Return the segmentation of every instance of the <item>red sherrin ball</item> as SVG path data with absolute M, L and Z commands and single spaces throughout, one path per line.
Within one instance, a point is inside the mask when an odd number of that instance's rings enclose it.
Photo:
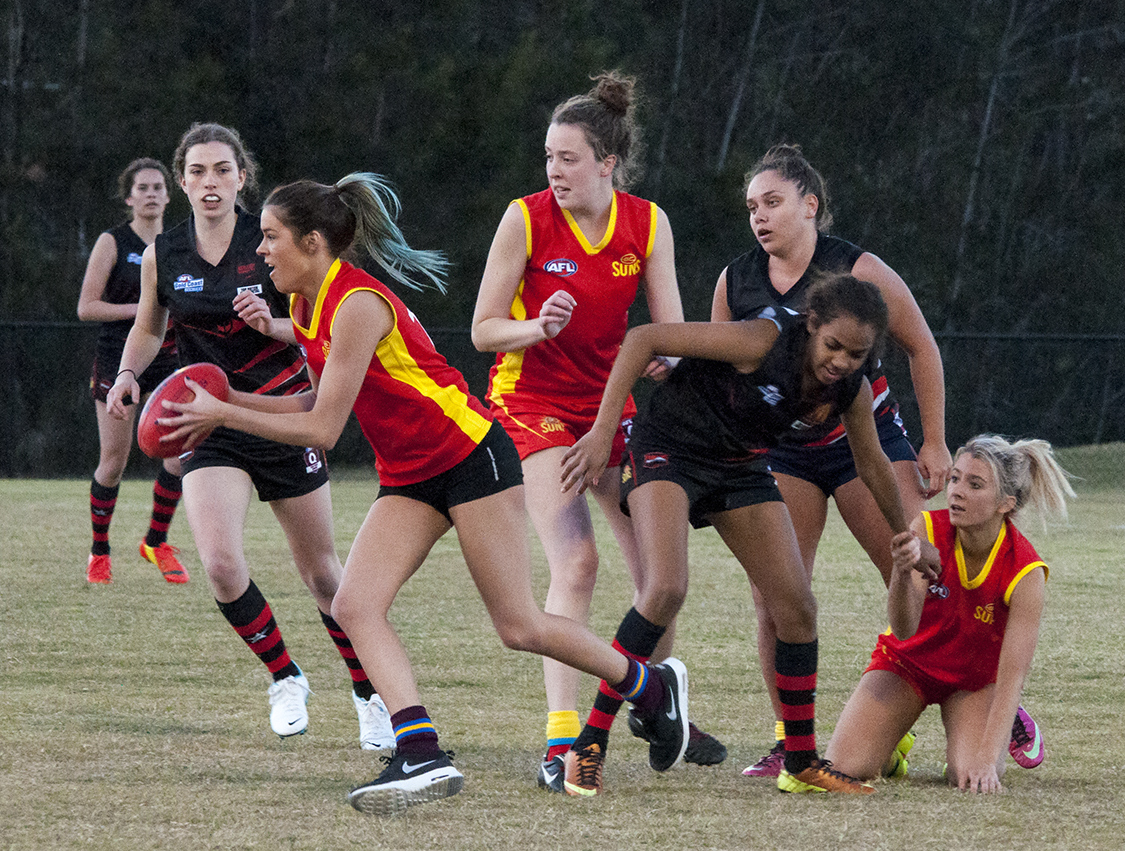
M 201 386 L 210 394 L 221 401 L 227 401 L 229 389 L 228 379 L 222 369 L 213 363 L 194 363 L 178 369 L 161 382 L 150 395 L 141 412 L 137 430 L 138 444 L 145 454 L 154 458 L 166 458 L 178 456 L 184 452 L 182 439 L 160 443 L 160 437 L 176 430 L 156 423 L 158 419 L 175 414 L 163 407 L 162 401 L 189 402 L 194 399 L 194 393 L 184 382 L 184 378 L 190 378 Z

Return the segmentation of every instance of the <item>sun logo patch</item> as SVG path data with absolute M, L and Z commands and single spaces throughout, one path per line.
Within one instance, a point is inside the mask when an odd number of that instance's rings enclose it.
M 619 260 L 612 263 L 612 273 L 614 277 L 619 277 L 638 276 L 641 272 L 641 266 L 639 258 L 634 253 L 629 253 L 622 256 Z

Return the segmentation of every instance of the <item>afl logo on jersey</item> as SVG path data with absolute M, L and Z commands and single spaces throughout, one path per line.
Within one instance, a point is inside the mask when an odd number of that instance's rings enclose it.
M 635 254 L 630 253 L 623 256 L 619 260 L 612 263 L 613 277 L 620 277 L 635 276 L 641 274 L 641 267 L 640 262 Z
M 194 278 L 189 274 L 182 274 L 175 279 L 174 284 L 174 289 L 178 291 L 189 292 L 201 292 L 203 288 L 204 282 L 204 278 Z
M 576 273 L 578 269 L 577 264 L 572 260 L 565 258 L 559 258 L 546 262 L 543 267 L 545 272 L 563 277 L 568 277 Z

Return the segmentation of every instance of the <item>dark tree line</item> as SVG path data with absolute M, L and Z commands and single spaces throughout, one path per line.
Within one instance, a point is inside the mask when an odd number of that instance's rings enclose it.
M 550 108 L 587 87 L 590 73 L 617 67 L 637 75 L 642 86 L 646 174 L 634 191 L 659 202 L 672 220 L 687 317 L 706 318 L 716 275 L 752 242 L 741 197 L 743 172 L 775 141 L 798 141 L 829 180 L 838 233 L 880 255 L 905 277 L 937 333 L 1125 333 L 1120 298 L 1125 214 L 1125 0 L 965 0 L 927 4 L 880 0 L 665 0 L 581 0 L 478 2 L 467 0 L 268 0 L 173 2 L 169 0 L 4 0 L 0 74 L 0 320 L 72 320 L 85 260 L 97 234 L 123 216 L 113 196 L 115 175 L 133 157 L 150 154 L 166 160 L 191 121 L 211 119 L 236 126 L 261 161 L 263 188 L 303 176 L 328 181 L 360 168 L 388 174 L 404 197 L 404 228 L 413 245 L 447 250 L 457 267 L 449 296 L 411 295 L 409 301 L 431 327 L 466 327 L 492 233 L 509 199 L 544 187 L 542 143 Z M 169 209 L 170 222 L 187 214 L 181 195 Z M 947 373 L 957 373 L 956 347 L 947 347 Z

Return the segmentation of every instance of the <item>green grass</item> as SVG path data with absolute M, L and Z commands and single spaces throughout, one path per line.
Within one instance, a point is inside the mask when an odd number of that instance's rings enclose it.
M 882 781 L 875 796 L 861 800 L 781 795 L 766 781 L 750 781 L 739 772 L 769 747 L 773 724 L 755 660 L 753 610 L 743 574 L 712 532 L 692 534 L 692 589 L 678 628 L 677 652 L 690 668 L 692 716 L 726 743 L 732 755 L 719 768 L 684 767 L 659 776 L 647 769 L 646 752 L 619 721 L 611 740 L 605 795 L 588 802 L 545 794 L 536 788 L 533 773 L 543 747 L 545 712 L 540 661 L 500 647 L 449 535 L 405 589 L 393 613 L 417 669 L 423 697 L 467 781 L 463 794 L 387 822 L 357 814 L 344 801 L 348 788 L 378 771 L 374 757 L 359 750 L 343 665 L 327 637 L 267 507 L 254 504 L 247 525 L 247 548 L 255 579 L 270 601 L 292 652 L 313 684 L 310 733 L 282 742 L 268 730 L 265 673 L 215 609 L 182 516 L 171 529 L 193 578 L 188 586 L 170 586 L 134 552 L 150 508 L 149 482 L 125 482 L 112 530 L 115 582 L 106 588 L 84 583 L 89 524 L 86 481 L 0 480 L 0 849 L 383 849 L 534 849 L 851 847 L 869 849 L 1118 849 L 1125 826 L 1116 778 L 1125 765 L 1125 675 L 1120 648 L 1125 644 L 1125 486 L 1104 472 L 1121 469 L 1125 448 L 1062 452 L 1064 462 L 1082 477 L 1067 528 L 1026 530 L 1052 569 L 1044 628 L 1024 702 L 1044 728 L 1049 758 L 1034 772 L 1009 768 L 1004 795 L 980 798 L 959 794 L 942 783 L 943 737 L 936 709 L 923 716 L 907 782 Z M 822 544 L 815 582 L 820 607 L 821 663 L 818 714 L 822 748 L 885 620 L 882 584 L 834 513 Z M 591 624 L 604 636 L 611 635 L 631 598 L 625 571 L 601 522 L 604 561 Z M 339 549 L 344 554 L 374 495 L 374 482 L 353 473 L 336 477 L 334 496 Z M 547 572 L 540 558 L 535 567 L 541 599 Z M 595 686 L 587 677 L 581 694 L 587 708 Z

